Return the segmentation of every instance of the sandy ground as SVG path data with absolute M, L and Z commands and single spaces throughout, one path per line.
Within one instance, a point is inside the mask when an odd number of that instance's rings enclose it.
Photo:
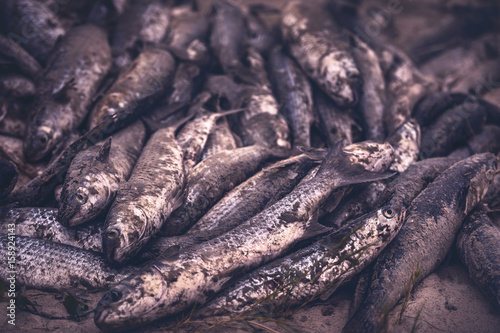
M 443 266 L 415 287 L 405 312 L 403 313 L 401 323 L 397 323 L 403 305 L 399 304 L 390 312 L 390 332 L 433 332 L 500 332 L 500 310 L 494 308 L 474 284 L 460 263 L 454 260 L 449 266 Z M 280 320 L 280 325 L 273 321 L 255 321 L 251 323 L 227 323 L 228 327 L 217 325 L 213 327 L 191 323 L 175 326 L 185 318 L 173 318 L 142 329 L 139 331 L 152 332 L 162 331 L 187 332 L 206 330 L 213 332 L 255 331 L 282 332 L 340 332 L 347 320 L 348 308 L 354 292 L 354 284 L 351 283 L 335 292 L 327 301 L 311 303 L 288 318 Z M 416 40 L 438 29 L 450 19 L 450 15 L 436 11 L 436 5 L 445 6 L 462 1 L 405 1 L 401 0 L 402 12 L 390 16 L 390 22 L 379 31 L 382 37 L 392 40 L 404 50 L 408 50 Z M 16 309 L 16 326 L 9 325 L 6 310 L 8 299 L 6 295 L 0 300 L 0 331 L 43 332 L 99 332 L 93 321 L 92 314 L 80 320 L 62 320 L 45 318 L 25 312 L 20 309 Z M 55 316 L 67 316 L 59 293 L 48 293 L 29 289 L 26 293 L 29 300 L 37 306 L 38 311 Z M 87 302 L 90 309 L 94 308 L 103 293 L 81 295 Z M 385 1 L 365 1 L 364 11 L 376 5 L 386 9 L 390 1 Z M 283 6 L 284 0 L 250 1 L 239 0 L 243 2 L 264 2 L 279 8 Z M 489 98 L 498 102 L 498 90 Z M 209 1 L 200 1 L 203 7 L 208 6 Z

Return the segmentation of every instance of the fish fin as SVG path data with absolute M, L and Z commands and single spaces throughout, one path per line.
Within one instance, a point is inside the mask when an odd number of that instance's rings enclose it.
M 64 102 L 69 100 L 69 98 L 68 94 L 69 90 L 74 89 L 75 84 L 75 80 L 76 79 L 72 78 L 70 80 L 64 81 L 59 85 L 54 88 L 51 93 L 54 99 L 58 101 Z
M 243 108 L 239 108 L 241 109 L 236 109 L 225 111 L 213 113 L 210 114 L 211 117 L 215 117 L 217 119 L 226 116 L 238 113 L 246 110 Z
M 306 155 L 313 160 L 315 160 L 320 161 L 325 159 L 328 154 L 328 150 L 326 149 L 321 148 L 303 147 L 300 146 L 296 149 L 300 152 Z
M 322 207 L 323 211 L 330 213 L 336 208 L 342 199 L 344 197 L 347 190 L 346 188 L 340 188 L 336 190 L 335 190 L 327 199 L 323 205 Z
M 371 265 L 368 267 L 359 274 L 358 273 L 358 278 L 353 299 L 351 301 L 348 312 L 348 318 L 350 319 L 358 310 L 365 299 L 370 285 L 372 269 L 373 265 Z
M 315 237 L 319 235 L 326 234 L 332 231 L 332 228 L 328 227 L 325 226 L 319 223 L 318 220 L 317 216 L 319 212 L 317 210 L 311 218 L 310 218 L 312 221 L 309 225 L 304 232 L 302 238 L 301 236 L 300 240 L 304 240 L 309 239 Z
M 341 141 L 335 145 L 328 154 L 315 177 L 321 177 L 329 179 L 333 177 L 337 179 L 338 187 L 375 181 L 389 178 L 398 173 L 392 172 L 379 173 L 366 170 L 360 164 L 353 164 L 342 150 L 342 141 Z
M 101 147 L 98 154 L 97 159 L 98 162 L 104 163 L 108 161 L 111 146 L 112 140 L 111 136 Z
M 384 316 L 384 314 L 379 318 L 373 306 L 366 304 L 364 308 L 362 308 L 351 317 L 344 327 L 342 331 L 344 333 L 375 332 L 381 332 L 387 324 L 388 315 L 389 311 Z

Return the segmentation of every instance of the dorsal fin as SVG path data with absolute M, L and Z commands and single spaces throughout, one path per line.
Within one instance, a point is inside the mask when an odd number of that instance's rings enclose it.
M 98 154 L 97 158 L 96 158 L 98 162 L 104 163 L 108 161 L 111 146 L 112 140 L 111 136 L 101 147 Z
M 75 80 L 76 79 L 72 78 L 70 79 L 62 82 L 52 90 L 52 95 L 54 99 L 61 102 L 65 102 L 69 100 L 68 92 L 72 89 L 74 89 L 75 84 Z

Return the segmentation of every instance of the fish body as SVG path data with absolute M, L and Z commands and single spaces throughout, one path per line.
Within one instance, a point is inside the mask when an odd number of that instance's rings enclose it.
M 340 145 L 337 145 L 327 158 L 313 179 L 297 187 L 285 197 L 255 216 L 229 232 L 202 244 L 193 251 L 183 253 L 176 260 L 158 260 L 139 274 L 133 274 L 109 291 L 103 298 L 96 309 L 95 322 L 98 327 L 104 330 L 121 330 L 139 326 L 160 318 L 186 309 L 196 303 L 203 303 L 223 286 L 232 276 L 270 261 L 283 254 L 300 239 L 311 236 L 319 232 L 315 223 L 315 212 L 335 188 L 356 182 L 369 181 L 392 174 L 379 174 L 366 171 L 360 166 L 355 166 L 342 154 Z
M 471 278 L 497 309 L 500 309 L 500 249 L 498 245 L 500 242 L 500 227 L 494 224 L 488 216 L 485 207 L 478 206 L 466 219 L 457 237 L 456 247 L 460 260 L 464 263 Z
M 384 114 L 384 110 L 386 106 L 385 96 L 386 92 L 385 82 L 382 70 L 380 66 L 379 59 L 374 50 L 373 50 L 359 38 L 353 36 L 355 44 L 352 53 L 361 74 L 363 82 L 363 91 L 358 105 L 366 125 L 366 139 L 380 142 L 384 140 L 386 136 L 383 120 Z
M 113 135 L 110 139 L 95 145 L 79 153 L 73 160 L 66 175 L 61 194 L 59 208 L 58 221 L 66 227 L 72 227 L 90 221 L 104 212 L 111 204 L 121 184 L 127 181 L 140 154 L 145 140 L 146 130 L 142 122 L 138 121 L 128 127 Z
M 120 188 L 106 218 L 105 230 L 103 236 L 103 248 L 109 262 L 116 264 L 122 264 L 134 256 L 148 241 L 152 236 L 158 232 L 165 221 L 170 215 L 182 202 L 182 196 L 184 185 L 183 154 L 174 134 L 176 128 L 168 127 L 155 132 L 148 141 L 141 154 L 127 182 L 121 184 Z
M 386 99 L 388 105 L 384 115 L 384 125 L 386 132 L 390 135 L 409 118 L 415 105 L 421 98 L 427 94 L 437 90 L 437 85 L 434 80 L 427 76 L 423 75 L 408 57 L 401 51 L 393 47 L 388 47 L 382 52 L 386 52 L 391 56 L 391 61 L 385 74 L 387 82 L 386 87 L 387 94 Z
M 246 41 L 246 33 L 245 18 L 242 12 L 235 6 L 225 1 L 215 1 L 212 6 L 213 7 L 212 28 L 210 39 L 211 48 L 220 65 L 225 73 L 233 78 L 238 78 L 244 82 L 252 84 L 254 81 L 254 77 L 247 72 L 241 61 L 243 54 Z
M 224 150 L 230 150 L 235 149 L 242 145 L 240 141 L 238 145 L 239 137 L 237 142 L 235 138 L 235 134 L 231 130 L 228 123 L 226 119 L 222 119 L 216 126 L 212 132 L 208 137 L 204 148 L 202 153 L 201 160 L 203 160 L 210 156 L 218 153 Z
M 34 82 L 25 76 L 13 73 L 8 73 L 0 76 L 0 92 L 3 96 L 15 98 L 25 98 L 29 100 L 31 98 L 36 94 L 36 88 Z
M 130 114 L 140 114 L 158 98 L 164 91 L 167 85 L 169 85 L 174 75 L 175 67 L 175 61 L 169 52 L 151 47 L 147 49 L 143 52 L 133 61 L 131 65 L 124 69 L 111 87 L 95 106 L 92 111 L 89 118 L 89 128 L 93 128 L 108 116 L 115 114 L 121 111 L 125 111 Z
M 87 115 L 95 93 L 98 87 L 110 68 L 111 62 L 111 56 L 106 33 L 98 27 L 91 25 L 85 25 L 72 28 L 56 47 L 50 58 L 41 82 L 37 84 L 40 90 L 39 97 L 36 102 L 36 107 L 29 120 L 25 135 L 23 151 L 29 161 L 37 161 L 48 155 L 61 140 L 71 131 L 79 127 Z
M 489 153 L 475 155 L 456 163 L 440 175 L 415 198 L 408 209 L 404 225 L 399 233 L 391 243 L 378 258 L 374 266 L 370 284 L 366 298 L 359 309 L 344 327 L 343 332 L 377 332 L 383 329 L 382 316 L 387 309 L 391 309 L 404 294 L 411 276 L 417 269 L 420 273 L 414 282 L 419 282 L 434 270 L 442 261 L 450 249 L 462 223 L 468 214 L 484 196 L 495 174 L 498 170 L 497 157 Z
M 319 297 L 323 299 L 325 295 L 330 295 L 332 289 L 336 289 L 340 283 L 347 281 L 366 267 L 385 247 L 395 236 L 403 224 L 405 212 L 405 208 L 389 206 L 367 214 L 353 221 L 351 229 L 338 234 L 328 235 L 313 244 L 255 270 L 199 310 L 197 316 L 229 315 L 233 316 L 246 311 L 250 312 L 262 310 L 269 311 L 279 311 L 280 305 L 284 307 L 299 305 Z M 269 297 L 270 301 L 265 300 Z
M 315 4 L 298 1 L 289 1 L 283 10 L 281 26 L 283 38 L 288 44 L 291 53 L 306 74 L 321 87 L 321 89 L 341 107 L 349 107 L 358 103 L 361 84 L 360 79 L 360 73 L 350 51 L 351 47 L 351 42 L 348 34 L 339 27 L 322 7 Z
M 263 162 L 272 157 L 283 157 L 288 154 L 288 150 L 279 148 L 273 149 L 264 146 L 256 145 L 230 150 L 222 151 L 205 159 L 194 167 L 187 178 L 185 199 L 183 204 L 171 217 L 164 226 L 163 231 L 166 235 L 177 235 L 188 229 L 192 225 L 197 222 L 199 218 L 228 191 L 232 189 L 252 175 Z
M 472 104 L 464 103 L 446 111 L 441 116 L 436 119 L 434 123 L 423 130 L 422 134 L 421 153 L 422 157 L 425 158 L 447 155 L 458 145 L 465 142 L 468 138 L 480 132 L 483 125 L 486 120 L 487 114 L 486 108 L 482 104 L 476 103 Z
M 420 150 L 421 136 L 420 125 L 415 120 L 410 118 L 401 125 L 387 140 L 394 148 L 395 152 L 395 158 L 393 163 L 390 167 L 390 170 L 399 172 L 403 172 L 413 163 L 418 159 Z
M 458 105 L 463 103 L 469 95 L 461 93 L 439 92 L 434 92 L 423 97 L 415 106 L 412 113 L 413 118 L 423 127 L 429 125 L 434 120 L 447 110 Z
M 126 7 L 124 12 L 118 19 L 116 26 L 111 35 L 110 42 L 115 64 L 118 69 L 122 69 L 133 61 L 133 56 L 137 49 L 140 43 L 154 45 L 160 42 L 164 37 L 167 32 L 170 20 L 169 8 L 166 1 L 156 0 L 143 0 L 139 1 L 132 1 L 130 5 Z
M 342 110 L 337 106 L 334 103 L 327 95 L 318 89 L 313 90 L 314 103 L 320 122 L 320 128 L 328 146 L 333 147 L 338 142 L 343 139 L 346 144 L 351 144 L 353 141 L 353 129 L 359 127 L 354 120 L 350 111 L 352 110 Z
M 7 37 L 13 40 L 19 44 L 43 65 L 49 58 L 51 52 L 59 38 L 63 37 L 66 31 L 58 17 L 48 8 L 41 2 L 34 0 L 7 0 L 1 2 L 0 7 L 2 29 L 7 33 Z
M 110 267 L 102 256 L 96 253 L 79 249 L 68 245 L 53 243 L 49 241 L 5 234 L 0 234 L 0 247 L 2 251 L 1 258 L 7 262 L 9 250 L 9 243 L 15 242 L 16 251 L 15 258 L 16 283 L 30 288 L 55 290 L 60 291 L 72 291 L 84 289 L 91 290 L 97 290 L 107 288 L 111 285 L 121 280 L 133 271 L 133 267 L 118 269 Z M 5 265 L 0 271 L 0 280 L 5 281 L 11 275 L 9 267 Z
M 27 75 L 32 78 L 35 78 L 38 73 L 41 72 L 42 68 L 39 62 L 30 55 L 29 53 L 13 40 L 2 35 L 0 35 L 0 59 L 6 60 L 15 64 L 15 65 L 22 73 Z
M 16 184 L 18 177 L 18 171 L 16 165 L 12 162 L 8 160 L 0 158 L 0 199 L 6 198 L 14 188 Z
M 24 207 L 22 208 L 11 208 L 5 215 L 0 218 L 2 225 L 2 233 L 8 234 L 8 226 L 15 223 L 15 235 L 20 236 L 41 239 L 57 243 L 68 245 L 85 250 L 97 252 L 102 252 L 102 240 L 101 235 L 102 227 L 102 223 L 87 225 L 77 228 L 66 228 L 57 220 L 58 210 L 53 208 Z
M 278 98 L 282 107 L 282 112 L 286 117 L 293 134 L 293 147 L 303 146 L 307 148 L 311 146 L 311 138 L 310 129 L 314 120 L 312 92 L 310 84 L 307 78 L 293 60 L 289 58 L 278 49 L 274 49 L 269 56 L 269 63 L 271 75 Z

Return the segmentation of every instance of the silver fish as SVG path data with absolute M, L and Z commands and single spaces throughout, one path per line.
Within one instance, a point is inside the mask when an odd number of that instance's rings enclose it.
M 96 253 L 79 249 L 68 245 L 53 243 L 49 241 L 5 234 L 0 234 L 0 258 L 6 262 L 10 256 L 15 255 L 15 267 L 10 267 L 6 265 L 0 269 L 0 280 L 5 281 L 11 275 L 10 271 L 16 270 L 16 283 L 30 288 L 45 289 L 60 291 L 71 291 L 84 289 L 93 290 L 108 288 L 134 271 L 134 267 L 128 267 L 117 269 L 110 267 L 103 257 Z M 15 254 L 11 254 L 12 244 L 15 244 Z
M 87 115 L 95 93 L 100 83 L 111 67 L 111 56 L 106 33 L 98 27 L 91 25 L 84 25 L 72 28 L 55 49 L 45 70 L 45 74 L 38 86 L 40 90 L 40 96 L 36 103 L 37 107 L 33 112 L 27 126 L 23 150 L 28 160 L 37 161 L 48 155 L 58 142 L 62 140 L 66 134 L 80 126 Z
M 53 208 L 24 207 L 22 208 L 12 208 L 0 217 L 1 224 L 1 233 L 8 234 L 9 225 L 15 225 L 15 235 L 39 239 L 68 245 L 85 250 L 98 252 L 102 252 L 102 241 L 101 234 L 103 222 L 70 229 L 63 226 L 58 222 L 57 218 L 58 210 Z
M 465 221 L 457 237 L 456 247 L 459 258 L 464 263 L 471 278 L 496 308 L 500 308 L 500 277 L 498 273 L 500 270 L 500 249 L 498 245 L 500 242 L 500 228 L 492 222 L 488 216 L 486 207 L 479 205 Z
M 95 106 L 91 112 L 89 119 L 89 128 L 93 128 L 108 116 L 115 114 L 121 111 L 125 111 L 130 114 L 140 114 L 158 98 L 159 98 L 174 77 L 175 61 L 168 51 L 154 48 L 147 48 L 147 49 L 136 58 L 133 63 L 122 71 L 118 78 L 106 93 Z
M 280 306 L 290 306 L 302 304 L 318 297 L 325 299 L 342 283 L 347 281 L 366 267 L 370 262 L 374 260 L 399 231 L 403 223 L 405 214 L 405 208 L 388 206 L 363 216 L 352 222 L 351 228 L 325 237 L 311 245 L 255 270 L 199 310 L 195 317 L 227 315 L 236 315 L 243 312 L 251 313 L 263 310 L 268 311 L 279 311 Z
M 106 224 L 103 236 L 103 248 L 108 260 L 115 264 L 122 264 L 134 256 L 149 240 L 155 234 L 159 231 L 165 221 L 175 209 L 181 205 L 184 186 L 183 154 L 174 134 L 176 127 L 173 126 L 156 131 L 148 141 L 141 154 L 128 181 L 122 184 L 119 190 L 106 218 Z
M 350 51 L 351 47 L 351 42 L 348 34 L 339 27 L 328 14 L 326 10 L 316 4 L 299 1 L 289 1 L 283 10 L 281 29 L 284 39 L 288 44 L 292 54 L 306 74 L 320 86 L 323 91 L 341 107 L 348 107 L 357 104 L 359 98 L 360 80 L 360 73 Z
M 139 156 L 145 140 L 146 132 L 145 128 L 141 121 L 138 121 L 117 133 L 104 142 L 95 145 L 79 153 L 73 160 L 66 175 L 61 194 L 59 208 L 58 221 L 66 227 L 72 227 L 90 221 L 106 211 L 113 201 L 120 185 L 128 179 Z
M 404 122 L 392 135 L 387 138 L 387 142 L 393 146 L 395 151 L 395 159 L 389 169 L 393 171 L 403 172 L 413 163 L 418 159 L 420 149 L 421 139 L 420 126 L 415 120 L 410 118 L 410 119 Z
M 186 309 L 196 303 L 204 303 L 211 295 L 220 290 L 224 283 L 240 272 L 250 269 L 270 261 L 283 254 L 299 240 L 324 230 L 315 221 L 315 213 L 321 204 L 335 188 L 357 182 L 370 181 L 390 176 L 393 174 L 379 174 L 366 171 L 360 166 L 353 165 L 342 153 L 341 146 L 337 145 L 327 158 L 313 180 L 295 188 L 290 194 L 231 231 L 202 244 L 194 250 L 181 254 L 177 260 L 157 260 L 139 274 L 133 274 L 109 291 L 100 301 L 95 314 L 95 324 L 103 330 L 121 330 L 139 326 Z

